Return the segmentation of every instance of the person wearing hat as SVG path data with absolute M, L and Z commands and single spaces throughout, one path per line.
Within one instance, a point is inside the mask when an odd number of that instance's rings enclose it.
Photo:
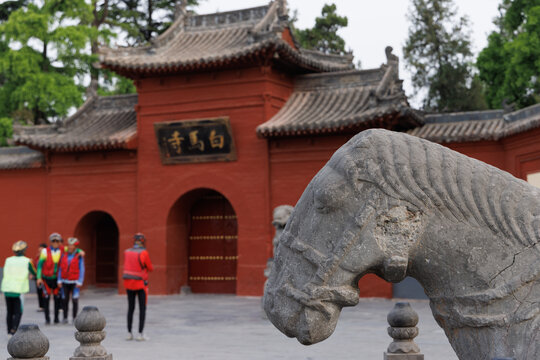
M 6 317 L 8 335 L 13 335 L 17 331 L 23 311 L 21 295 L 29 292 L 29 274 L 37 275 L 35 269 L 30 258 L 24 256 L 27 248 L 26 242 L 22 241 L 17 241 L 12 247 L 15 256 L 8 257 L 5 261 L 1 290 L 5 294 L 7 316 Z
M 62 322 L 68 324 L 68 313 L 70 296 L 72 299 L 73 308 L 72 310 L 73 322 L 78 314 L 78 302 L 80 291 L 84 281 L 85 269 L 84 258 L 78 250 L 79 240 L 74 237 L 68 238 L 67 251 L 62 254 L 58 271 L 58 287 L 62 289 L 63 311 L 64 317 Z
M 132 328 L 133 316 L 135 308 L 135 299 L 138 298 L 139 308 L 139 333 L 135 340 L 140 341 L 144 341 L 149 339 L 143 335 L 145 319 L 146 307 L 148 292 L 148 272 L 153 271 L 153 266 L 150 260 L 149 254 L 145 248 L 145 236 L 140 233 L 134 234 L 134 246 L 124 251 L 124 265 L 123 272 L 124 286 L 127 292 L 128 304 L 127 324 L 128 332 L 128 336 L 125 340 L 133 340 Z
M 59 311 L 62 305 L 62 303 L 58 285 L 58 271 L 59 265 L 63 252 L 63 246 L 61 246 L 62 238 L 60 234 L 56 233 L 52 233 L 49 237 L 50 242 L 50 246 L 43 250 L 38 261 L 37 274 L 37 282 L 38 286 L 43 286 L 44 290 L 44 303 L 45 307 L 44 310 L 46 325 L 50 325 L 50 297 L 53 296 L 54 302 L 54 322 L 55 324 L 59 323 Z

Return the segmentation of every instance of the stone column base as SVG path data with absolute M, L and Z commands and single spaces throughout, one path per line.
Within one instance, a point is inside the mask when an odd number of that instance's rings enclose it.
M 384 360 L 424 360 L 424 355 L 422 354 L 390 354 L 385 352 L 384 355 Z
M 69 360 L 113 360 L 112 354 L 108 354 L 103 356 L 83 357 L 70 357 Z

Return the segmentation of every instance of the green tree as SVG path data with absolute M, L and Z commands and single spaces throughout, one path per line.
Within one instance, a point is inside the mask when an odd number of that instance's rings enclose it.
M 0 5 L 0 23 L 6 21 L 9 17 L 11 13 L 27 5 L 29 1 L 30 0 L 10 0 L 6 1 L 3 1 Z
M 25 109 L 31 111 L 34 124 L 46 123 L 66 115 L 70 108 L 78 106 L 82 103 L 84 89 L 82 85 L 85 74 L 88 74 L 88 55 L 86 50 L 90 40 L 98 36 L 88 24 L 92 18 L 91 6 L 83 0 L 46 0 L 41 2 L 31 3 L 11 13 L 7 21 L 0 25 L 2 40 L 10 46 L 0 55 L 0 73 L 3 79 L 3 85 L 0 91 L 0 116 L 9 116 L 16 111 Z
M 3 147 L 8 145 L 7 140 L 11 138 L 13 134 L 13 120 L 9 118 L 3 117 L 4 118 L 0 118 L 0 147 Z
M 479 76 L 486 86 L 486 97 L 488 104 L 491 108 L 500 108 L 504 102 L 512 103 L 519 108 L 531 105 L 540 102 L 540 44 L 540 0 L 504 0 L 499 7 L 500 15 L 495 21 L 498 26 L 498 30 L 491 33 L 488 39 L 488 45 L 480 53 L 477 60 L 477 65 L 479 69 Z
M 473 58 L 468 32 L 468 18 L 457 16 L 457 10 L 452 0 L 412 0 L 412 6 L 409 12 L 408 16 L 411 23 L 407 40 L 403 49 L 406 66 L 413 73 L 412 82 L 417 93 L 426 92 L 423 102 L 423 108 L 428 111 L 456 111 L 475 110 L 485 108 L 482 86 L 475 77 L 471 63 Z
M 294 32 L 303 48 L 317 50 L 329 54 L 336 54 L 343 55 L 346 53 L 345 48 L 345 41 L 336 33 L 342 28 L 347 27 L 348 23 L 348 20 L 346 16 L 341 16 L 336 13 L 337 8 L 335 4 L 330 5 L 326 4 L 322 9 L 321 16 L 315 19 L 315 25 L 313 28 L 303 29 L 295 29 Z

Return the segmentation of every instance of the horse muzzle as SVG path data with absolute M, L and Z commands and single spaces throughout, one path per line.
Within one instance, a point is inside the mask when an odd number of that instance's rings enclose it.
M 264 298 L 264 308 L 271 322 L 282 332 L 287 336 L 297 338 L 299 342 L 305 345 L 313 344 L 324 340 L 330 336 L 335 329 L 340 313 L 342 305 L 331 302 L 312 298 L 302 291 L 297 290 L 290 286 L 286 285 L 276 292 L 270 291 L 266 291 Z M 359 300 L 356 292 L 355 302 Z

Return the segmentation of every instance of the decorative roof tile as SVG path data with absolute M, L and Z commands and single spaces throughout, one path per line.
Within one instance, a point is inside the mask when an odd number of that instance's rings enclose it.
M 41 168 L 44 164 L 44 157 L 42 153 L 24 146 L 18 146 L 14 147 L 0 148 L 0 170 L 30 169 L 31 168 Z
M 102 97 L 92 97 L 73 115 L 63 123 L 38 131 L 25 130 L 20 134 L 15 136 L 16 143 L 39 149 L 61 151 L 86 151 L 106 149 L 127 149 L 133 146 L 132 142 L 136 137 L 136 116 L 135 107 L 138 97 L 135 93 L 134 95 L 125 95 Z
M 340 132 L 345 130 L 358 131 L 371 127 L 383 127 L 396 130 L 402 130 L 417 126 L 422 123 L 422 119 L 410 108 L 402 88 L 402 81 L 398 79 L 398 65 L 397 60 L 389 56 L 389 63 L 377 69 L 368 70 L 304 75 L 297 78 L 294 91 L 282 109 L 271 119 L 257 128 L 258 134 L 263 137 L 278 136 L 291 136 L 309 134 Z M 390 50 L 387 55 L 392 55 Z
M 162 74 L 174 72 L 225 67 L 241 63 L 252 63 L 256 58 L 263 59 L 273 58 L 275 60 L 295 65 L 308 71 L 341 71 L 353 68 L 351 55 L 335 56 L 301 49 L 283 39 L 283 33 L 288 27 L 288 23 L 283 13 L 284 1 L 277 0 L 266 6 L 214 14 L 181 16 L 161 35 L 149 46 L 133 48 L 102 49 L 101 62 L 102 66 L 127 75 L 138 73 L 149 74 Z
M 440 114 L 431 114 L 425 116 L 425 124 L 408 132 L 409 134 L 440 143 L 485 141 L 497 141 L 503 138 L 536 128 L 540 126 L 540 103 L 508 114 L 504 114 L 503 110 L 496 110 L 469 112 Z

